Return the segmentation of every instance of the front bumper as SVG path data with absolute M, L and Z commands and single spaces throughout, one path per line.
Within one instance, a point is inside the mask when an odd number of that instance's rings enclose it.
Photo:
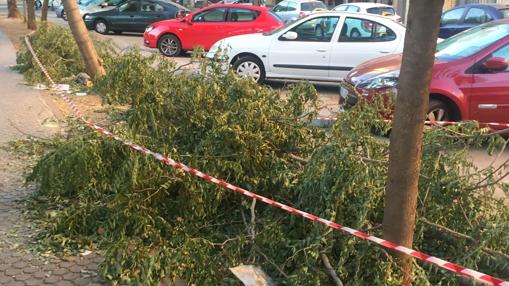
M 153 48 L 157 48 L 157 36 L 149 32 L 150 33 L 145 32 L 143 35 L 143 43 L 145 47 Z
M 85 26 L 86 26 L 88 30 L 93 30 L 94 28 L 94 23 L 95 19 L 86 19 L 88 20 L 84 20 Z

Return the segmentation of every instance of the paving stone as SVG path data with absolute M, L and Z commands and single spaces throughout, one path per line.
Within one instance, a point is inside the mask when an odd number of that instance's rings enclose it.
M 39 269 L 38 267 L 32 266 L 30 267 L 25 268 L 24 267 L 23 272 L 28 274 L 32 274 L 38 271 Z
M 71 282 L 67 281 L 61 281 L 57 283 L 56 282 L 55 286 L 73 286 L 73 284 Z
M 31 275 L 35 278 L 41 279 L 46 277 L 47 273 L 48 272 L 46 272 L 39 270 Z
M 63 279 L 65 280 L 72 281 L 77 279 L 81 276 L 79 274 L 70 272 L 71 273 L 67 273 L 62 276 Z
M 52 271 L 53 276 L 54 275 L 62 275 L 68 272 L 68 270 L 63 268 L 59 268 Z
M 44 279 L 44 282 L 49 283 L 55 283 L 62 280 L 62 278 L 60 276 L 56 275 L 52 275 Z
M 27 280 L 32 276 L 29 274 L 20 274 L 22 275 L 17 275 L 13 278 L 17 281 L 23 281 Z
M 22 271 L 21 269 L 14 268 L 10 268 L 6 270 L 5 269 L 5 274 L 9 276 L 14 276 L 19 274 L 23 272 Z
M 90 278 L 80 278 L 74 281 L 74 282 L 76 285 L 81 286 L 90 285 L 92 282 Z
M 21 261 L 14 263 L 12 266 L 16 268 L 21 269 L 27 268 L 30 266 L 24 261 Z
M 79 265 L 75 265 L 71 267 L 68 269 L 72 272 L 76 273 L 80 273 L 84 268 L 84 267 Z
M 7 286 L 24 286 L 24 283 L 19 281 L 12 281 L 14 282 L 10 282 L 5 285 Z
M 40 285 L 44 283 L 43 280 L 39 279 L 32 278 L 27 280 L 26 279 L 25 284 L 27 286 L 36 286 Z
M 9 282 L 13 281 L 14 280 L 11 276 L 3 275 L 5 274 L 0 274 L 0 285 L 5 285 Z

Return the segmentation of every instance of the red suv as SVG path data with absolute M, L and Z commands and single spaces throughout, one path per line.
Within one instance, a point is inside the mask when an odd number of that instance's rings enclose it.
M 253 33 L 260 33 L 270 31 L 279 27 L 283 24 L 279 17 L 266 9 L 258 6 L 253 6 L 238 4 L 219 4 L 207 7 L 192 13 L 181 19 L 170 20 L 153 23 L 146 28 L 144 35 L 144 45 L 151 48 L 158 48 L 161 53 L 166 56 L 176 56 L 187 50 L 191 50 L 196 46 L 200 46 L 207 50 L 216 42 L 224 38 L 232 36 Z
M 478 26 L 438 43 L 435 62 L 432 72 L 432 80 L 430 86 L 430 102 L 428 112 L 428 120 L 445 121 L 475 120 L 482 123 L 494 122 L 503 123 L 509 123 L 509 19 L 505 19 Z M 401 61 L 401 55 L 393 55 L 376 59 L 363 63 L 351 71 L 345 79 L 346 84 L 341 87 L 341 94 L 340 101 L 348 105 L 356 104 L 359 95 L 371 98 L 378 95 L 388 96 L 397 92 L 398 79 Z

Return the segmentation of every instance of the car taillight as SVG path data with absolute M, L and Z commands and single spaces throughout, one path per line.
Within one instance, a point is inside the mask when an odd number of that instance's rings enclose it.
M 300 19 L 301 18 L 306 16 L 304 12 L 301 11 L 299 14 Z

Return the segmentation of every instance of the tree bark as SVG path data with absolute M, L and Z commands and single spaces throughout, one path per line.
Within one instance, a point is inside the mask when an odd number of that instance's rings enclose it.
M 418 178 L 419 180 L 423 128 L 429 101 L 429 86 L 434 59 L 440 19 L 444 0 L 410 0 L 408 22 L 399 81 L 398 93 L 393 121 L 393 126 L 390 138 L 390 149 L 387 187 L 385 197 L 385 205 L 383 221 L 383 235 L 385 239 L 406 247 L 412 247 L 415 224 L 416 204 L 418 193 Z M 411 285 L 412 259 L 408 256 L 398 253 L 394 253 L 403 271 L 405 285 Z
M 27 0 L 23 0 L 23 22 L 27 22 Z
M 8 12 L 8 18 L 20 18 L 21 16 L 21 14 L 18 9 L 17 6 L 16 0 L 7 0 Z
M 80 14 L 78 8 L 76 1 L 72 0 L 65 0 L 62 1 L 71 31 L 76 42 L 86 66 L 87 73 L 93 78 L 101 76 L 105 74 L 105 71 L 95 49 L 95 48 L 90 38 L 88 31 Z
M 43 3 L 41 11 L 41 21 L 47 21 L 48 10 L 49 0 L 43 0 Z
M 27 0 L 27 28 L 30 30 L 36 30 L 37 26 L 36 27 L 35 9 L 35 5 L 34 0 Z

